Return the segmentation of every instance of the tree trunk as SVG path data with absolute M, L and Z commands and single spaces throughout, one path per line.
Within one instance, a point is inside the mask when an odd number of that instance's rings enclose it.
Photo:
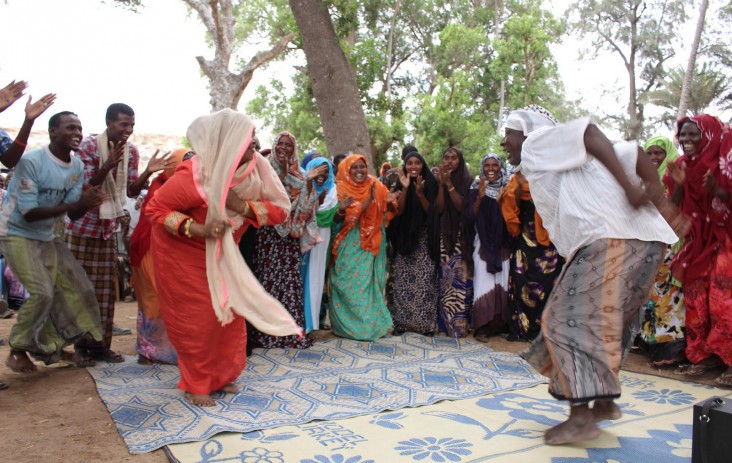
M 338 41 L 326 3 L 319 0 L 288 0 L 300 32 L 306 57 L 308 74 L 312 81 L 312 88 L 321 122 L 329 155 L 352 152 L 362 154 L 369 158 L 369 169 L 372 173 L 376 171 L 371 154 L 370 136 L 358 89 L 354 72 Z
M 497 121 L 496 132 L 500 135 L 502 135 L 504 113 L 505 111 L 505 95 L 506 91 L 505 86 L 505 80 L 502 75 L 500 83 L 499 105 Z M 504 12 L 504 5 L 503 0 L 494 0 L 494 15 L 496 33 L 496 37 L 501 38 L 503 26 L 502 20 Z
M 677 120 L 685 116 L 688 108 L 691 91 L 692 79 L 694 74 L 696 57 L 697 57 L 698 49 L 705 22 L 705 16 L 708 5 L 708 0 L 702 0 L 694 38 L 691 48 L 683 83 L 677 115 Z
M 202 71 L 209 80 L 210 103 L 214 112 L 226 108 L 237 109 L 240 98 L 253 76 L 254 71 L 264 64 L 277 57 L 294 37 L 294 32 L 284 36 L 270 49 L 259 53 L 255 56 L 238 72 L 229 71 L 231 57 L 235 50 L 236 20 L 232 0 L 183 0 L 183 2 L 196 12 L 207 30 L 214 46 L 215 54 L 213 60 L 208 60 L 201 56 L 195 57 Z

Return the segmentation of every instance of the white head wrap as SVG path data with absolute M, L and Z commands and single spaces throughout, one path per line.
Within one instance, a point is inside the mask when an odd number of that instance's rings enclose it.
M 557 119 L 546 109 L 538 105 L 532 104 L 522 109 L 511 112 L 508 117 L 504 128 L 506 128 L 523 132 L 524 136 L 528 136 L 531 132 L 544 127 L 551 127 L 559 124 Z

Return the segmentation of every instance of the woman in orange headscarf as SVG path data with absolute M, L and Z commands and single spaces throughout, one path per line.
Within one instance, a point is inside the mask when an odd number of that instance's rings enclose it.
M 368 174 L 366 157 L 356 153 L 343 160 L 337 174 L 338 194 L 340 205 L 335 218 L 337 223 L 332 249 L 334 260 L 330 274 L 331 296 L 330 317 L 334 335 L 359 340 L 376 340 L 388 333 L 393 323 L 384 298 L 386 279 L 386 241 L 384 237 L 384 228 L 396 209 L 396 199 L 401 192 L 392 193 L 376 178 Z
M 138 306 L 136 349 L 138 353 L 138 363 L 143 364 L 158 363 L 177 364 L 177 355 L 168 337 L 161 314 L 156 291 L 152 256 L 150 250 L 150 240 L 152 225 L 150 218 L 146 211 L 148 203 L 155 193 L 167 180 L 173 176 L 178 164 L 194 154 L 188 149 L 182 148 L 175 151 L 166 159 L 166 169 L 152 181 L 140 209 L 140 216 L 139 221 L 130 238 L 130 261 Z

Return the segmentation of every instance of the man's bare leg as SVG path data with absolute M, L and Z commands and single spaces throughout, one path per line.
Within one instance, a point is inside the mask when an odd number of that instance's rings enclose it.
M 559 445 L 594 439 L 598 437 L 600 433 L 600 429 L 596 426 L 594 414 L 587 403 L 580 405 L 575 405 L 570 407 L 570 417 L 564 422 L 551 428 L 545 432 L 544 438 L 546 443 L 550 445 Z

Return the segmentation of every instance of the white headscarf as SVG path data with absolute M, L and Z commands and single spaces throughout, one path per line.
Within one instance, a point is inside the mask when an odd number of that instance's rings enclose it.
M 546 127 L 551 127 L 559 124 L 557 119 L 546 109 L 538 105 L 532 104 L 522 109 L 511 112 L 508 117 L 504 128 L 506 128 L 523 132 L 524 136 L 528 136 L 533 131 Z
M 208 204 L 207 223 L 219 219 L 228 219 L 237 227 L 243 224 L 242 216 L 226 209 L 225 204 L 229 189 L 233 190 L 243 199 L 257 201 L 266 200 L 289 213 L 290 205 L 289 198 L 277 175 L 267 160 L 257 153 L 245 164 L 238 166 L 253 139 L 254 123 L 246 116 L 230 109 L 197 118 L 188 128 L 187 137 L 197 155 L 193 158 L 194 180 L 198 192 Z M 215 312 L 220 322 L 226 324 L 232 321 L 234 312 L 244 317 L 262 332 L 278 336 L 301 334 L 302 330 L 279 302 L 264 290 L 245 263 L 231 233 L 227 233 L 220 239 L 206 239 L 206 258 L 207 278 Z

